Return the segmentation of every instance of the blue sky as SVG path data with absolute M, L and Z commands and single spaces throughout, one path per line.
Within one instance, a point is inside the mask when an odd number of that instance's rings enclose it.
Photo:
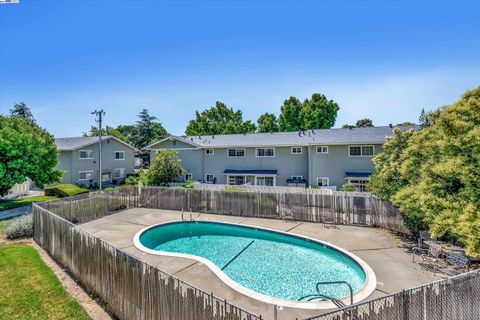
M 340 106 L 336 127 L 368 116 L 377 125 L 417 120 L 422 106 L 427 109 L 454 102 L 466 90 L 480 85 L 480 2 L 387 1 L 317 2 L 294 1 L 228 2 L 94 1 L 35 1 L 21 0 L 19 5 L 0 5 L 0 113 L 6 113 L 15 102 L 24 101 L 30 106 L 39 124 L 57 136 L 76 136 L 87 130 L 94 121 L 89 111 L 101 107 L 106 111 L 106 123 L 111 126 L 133 123 L 141 108 L 148 108 L 172 134 L 183 134 L 188 121 L 194 117 L 195 110 L 202 110 L 213 105 L 218 100 L 244 112 L 244 118 L 255 120 L 264 112 L 278 113 L 283 100 L 292 95 L 303 99 L 317 91 L 338 102 Z

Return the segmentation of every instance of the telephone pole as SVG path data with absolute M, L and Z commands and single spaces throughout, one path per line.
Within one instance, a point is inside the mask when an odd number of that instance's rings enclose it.
M 98 124 L 99 132 L 99 189 L 101 192 L 102 188 L 102 123 L 102 119 L 105 114 L 105 113 L 102 109 L 98 111 L 96 110 L 90 113 L 94 115 L 95 115 L 95 120 Z

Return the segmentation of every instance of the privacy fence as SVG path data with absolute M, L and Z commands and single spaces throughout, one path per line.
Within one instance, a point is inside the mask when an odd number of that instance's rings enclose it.
M 174 189 L 146 187 L 142 188 L 131 187 L 112 191 L 92 193 L 33 205 L 34 239 L 62 264 L 89 290 L 97 294 L 119 319 L 218 320 L 256 320 L 262 318 L 185 282 L 115 247 L 84 230 L 77 224 L 100 218 L 128 208 L 143 207 L 168 209 L 280 219 L 290 215 L 296 220 L 380 226 L 399 231 L 403 228 L 401 214 L 394 208 L 374 197 L 336 193 L 331 195 L 319 194 L 301 194 Z M 480 270 L 355 305 L 310 319 L 327 320 L 429 320 L 480 319 Z
M 115 315 L 121 319 L 164 319 L 175 320 L 179 319 L 192 320 L 255 320 L 261 318 L 211 294 L 203 291 L 182 281 L 177 278 L 154 267 L 107 243 L 84 230 L 72 222 L 83 222 L 111 214 L 118 210 L 139 206 L 140 200 L 137 190 L 131 188 L 97 193 L 49 202 L 33 206 L 34 224 L 34 239 L 52 255 L 55 259 L 69 270 L 86 288 L 101 297 Z
M 304 319 L 305 320 L 425 320 L 476 320 L 480 319 L 480 269 L 443 280 L 432 283 L 415 288 L 406 290 L 374 300 L 356 304 L 339 310 L 316 317 Z
M 179 210 L 249 217 L 281 219 L 289 219 L 300 221 L 352 225 L 376 226 L 403 233 L 408 234 L 409 230 L 405 227 L 401 212 L 390 204 L 366 193 L 354 193 L 338 192 L 330 193 L 310 191 L 292 193 L 288 192 L 270 192 L 263 190 L 254 192 L 218 190 L 214 189 L 187 189 L 177 188 L 143 187 L 141 191 L 141 202 L 143 206 L 150 208 Z

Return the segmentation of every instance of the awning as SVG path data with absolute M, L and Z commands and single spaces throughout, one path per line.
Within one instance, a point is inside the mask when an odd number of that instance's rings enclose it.
M 271 175 L 277 175 L 278 170 L 239 170 L 231 169 L 227 169 L 223 171 L 225 175 Z
M 372 174 L 372 172 L 345 172 L 346 177 L 351 178 L 369 178 Z

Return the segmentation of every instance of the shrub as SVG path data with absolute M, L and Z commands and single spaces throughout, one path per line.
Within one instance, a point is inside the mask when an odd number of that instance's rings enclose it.
M 50 196 L 66 197 L 71 196 L 77 195 L 90 192 L 88 190 L 71 184 L 59 184 L 51 187 L 45 188 L 45 195 Z
M 193 180 L 189 179 L 191 180 L 186 181 L 182 186 L 183 188 L 192 189 L 197 182 Z
M 12 239 L 26 237 L 31 237 L 33 234 L 33 215 L 29 214 L 12 219 L 7 225 L 5 229 L 5 234 L 8 239 Z
M 348 192 L 353 192 L 357 191 L 357 189 L 355 185 L 351 183 L 345 183 L 347 184 L 343 184 L 341 188 L 341 191 Z
M 134 176 L 127 176 L 129 177 L 125 178 L 124 183 L 127 185 L 137 185 L 138 181 L 138 178 Z

